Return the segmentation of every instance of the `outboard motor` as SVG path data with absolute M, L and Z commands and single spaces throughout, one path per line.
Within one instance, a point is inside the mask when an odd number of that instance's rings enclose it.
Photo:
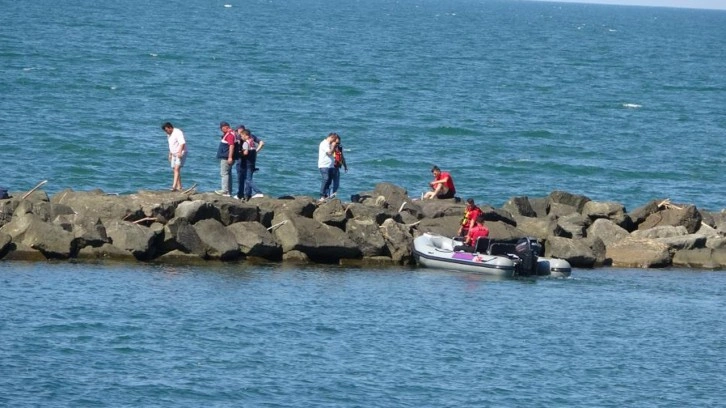
M 540 244 L 533 238 L 529 237 L 525 237 L 518 240 L 515 246 L 516 254 L 522 260 L 517 266 L 517 273 L 521 276 L 530 276 L 537 275 L 538 269 L 538 256 L 541 252 L 542 248 Z

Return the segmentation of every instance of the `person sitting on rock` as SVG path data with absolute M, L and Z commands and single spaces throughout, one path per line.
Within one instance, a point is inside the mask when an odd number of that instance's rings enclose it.
M 433 191 L 426 192 L 423 196 L 422 199 L 434 199 L 432 198 L 445 199 L 454 198 L 456 191 L 452 176 L 447 172 L 442 172 L 438 166 L 433 166 L 431 171 L 434 176 L 434 180 L 429 183 Z
M 488 237 L 489 233 L 489 230 L 484 223 L 485 217 L 483 213 L 480 213 L 475 220 L 475 225 L 470 228 L 464 243 L 464 245 L 456 246 L 454 248 L 455 251 L 475 252 L 476 243 L 478 239 L 484 237 Z
M 457 237 L 466 237 L 470 228 L 474 226 L 476 219 L 480 213 L 482 215 L 482 210 L 477 206 L 472 198 L 466 200 L 467 203 L 464 214 L 461 221 L 461 225 L 457 233 Z

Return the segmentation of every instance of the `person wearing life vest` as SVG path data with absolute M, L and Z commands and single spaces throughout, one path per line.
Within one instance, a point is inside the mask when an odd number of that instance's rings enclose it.
M 481 209 L 477 206 L 472 198 L 466 200 L 467 203 L 464 214 L 462 218 L 460 227 L 456 235 L 460 237 L 465 237 L 470 229 L 475 225 L 475 222 L 478 215 L 483 213 Z
M 475 223 L 469 231 L 465 240 L 464 245 L 454 247 L 454 250 L 457 251 L 474 252 L 476 245 L 478 239 L 484 237 L 488 237 L 489 233 L 489 230 L 484 223 L 485 217 L 483 213 L 481 213 L 475 218 Z
M 227 122 L 220 122 L 220 130 L 222 134 L 218 148 L 217 157 L 220 161 L 221 189 L 215 191 L 215 193 L 224 196 L 229 197 L 232 189 L 232 178 L 231 171 L 236 159 L 235 150 L 235 133 Z
M 433 166 L 431 171 L 434 176 L 434 180 L 429 183 L 433 191 L 426 192 L 423 196 L 424 199 L 432 199 L 434 198 L 443 199 L 455 198 L 456 191 L 452 176 L 447 172 L 442 172 L 438 166 Z
M 348 173 L 348 168 L 343 151 L 343 149 L 340 136 L 336 133 L 334 133 L 336 143 L 334 147 L 334 151 L 333 176 L 332 187 L 330 196 L 331 198 L 336 197 L 339 188 L 340 182 L 340 168 L 343 167 L 345 172 Z
M 254 139 L 249 129 L 246 129 L 241 132 L 242 140 L 242 155 L 240 159 L 240 166 L 244 166 L 245 170 L 244 190 L 244 194 L 243 198 L 248 201 L 253 197 L 262 197 L 263 195 L 261 190 L 256 185 L 253 179 L 253 176 L 256 169 L 256 160 L 258 149 Z

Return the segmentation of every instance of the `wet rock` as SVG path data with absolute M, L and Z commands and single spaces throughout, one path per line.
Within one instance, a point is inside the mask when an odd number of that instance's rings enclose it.
M 671 263 L 671 257 L 668 245 L 664 243 L 651 239 L 629 237 L 621 241 L 614 243 L 607 247 L 607 258 L 612 259 L 612 266 L 625 267 L 652 268 L 668 267 Z
M 672 262 L 674 266 L 693 268 L 720 269 L 726 267 L 726 249 L 700 248 L 695 249 L 681 250 L 675 252 Z
M 630 235 L 635 238 L 649 238 L 649 239 L 674 237 L 687 235 L 688 231 L 685 226 L 676 226 L 666 225 L 644 230 L 639 230 L 633 231 Z
M 557 258 L 566 260 L 574 267 L 591 268 L 596 264 L 597 258 L 590 247 L 586 243 L 581 240 L 577 240 L 561 237 L 552 236 L 547 241 L 545 248 L 545 257 Z
M 219 209 L 210 203 L 202 200 L 195 200 L 193 201 L 186 201 L 179 204 L 175 210 L 173 218 L 183 218 L 189 221 L 190 225 L 199 221 L 209 219 L 221 220 Z
M 605 246 L 609 245 L 624 239 L 630 236 L 629 232 L 612 221 L 604 218 L 599 218 L 594 221 L 590 227 L 588 227 L 586 235 L 589 237 L 596 237 L 600 239 Z
M 259 206 L 260 210 L 270 214 L 276 214 L 284 212 L 290 214 L 308 218 L 312 218 L 317 207 L 316 203 L 317 202 L 310 197 L 299 196 L 283 199 L 262 198 L 255 201 L 255 205 Z M 263 225 L 268 225 L 262 219 Z
M 237 243 L 235 235 L 230 231 L 219 221 L 211 219 L 202 220 L 193 225 L 202 243 L 205 247 L 205 253 L 204 257 L 210 259 L 218 259 L 224 261 L 232 260 L 238 258 L 240 254 L 239 247 Z
M 568 215 L 560 216 L 557 220 L 558 225 L 563 230 L 562 236 L 570 238 L 583 238 L 585 235 L 585 231 L 590 225 L 590 219 L 582 214 L 576 213 L 572 213 Z
M 266 229 L 260 222 L 240 222 L 228 226 L 227 229 L 233 234 L 242 254 L 249 257 L 259 257 L 271 260 L 280 260 L 282 256 L 282 247 L 275 239 L 273 234 Z
M 171 220 L 167 226 L 168 229 L 175 245 L 171 246 L 167 242 L 164 246 L 168 249 L 178 249 L 186 253 L 192 253 L 204 259 L 207 255 L 207 248 L 191 223 L 184 217 L 178 217 Z
M 380 225 L 386 220 L 392 218 L 396 215 L 395 213 L 378 207 L 357 203 L 351 203 L 346 206 L 346 216 L 349 218 L 361 220 L 370 220 L 374 222 L 378 225 Z
M 387 219 L 381 226 L 381 232 L 385 240 L 391 259 L 396 262 L 404 264 L 413 263 L 412 249 L 413 237 L 406 226 L 396 222 L 392 219 Z
M 361 256 L 360 250 L 352 240 L 347 236 L 345 232 L 337 228 L 329 226 L 313 219 L 286 213 L 277 214 L 273 219 L 273 225 L 286 221 L 274 230 L 274 236 L 281 245 L 284 253 L 295 250 L 305 253 L 313 262 L 337 262 L 342 258 L 357 258 Z
M 449 237 L 452 237 L 456 236 L 463 216 L 450 215 L 450 216 L 434 218 L 423 218 L 416 226 L 416 230 L 420 233 L 428 233 L 437 234 Z
M 384 255 L 387 247 L 386 242 L 377 224 L 371 219 L 352 219 L 348 221 L 346 232 L 350 239 L 357 244 L 363 257 L 372 257 Z
M 40 216 L 32 213 L 26 213 L 18 214 L 17 212 L 9 223 L 0 228 L 0 232 L 10 235 L 14 243 L 19 243 L 41 252 L 46 258 L 55 259 L 65 259 L 75 255 L 76 251 L 73 235 L 60 227 L 44 221 Z
M 669 207 L 648 216 L 638 227 L 639 231 L 660 226 L 683 226 L 687 228 L 688 233 L 695 233 L 701 225 L 701 216 L 696 207 L 692 205 L 688 205 L 683 208 Z
M 143 260 L 149 260 L 155 257 L 159 241 L 159 235 L 154 231 L 147 227 L 125 221 L 120 221 L 116 220 L 108 223 L 106 227 L 106 232 L 112 243 L 116 247 L 130 252 L 136 259 Z
M 631 219 L 626 213 L 625 208 L 622 204 L 613 202 L 603 202 L 587 201 L 583 207 L 582 214 L 593 221 L 599 219 L 607 219 L 624 229 L 629 231 L 633 229 Z
M 536 218 L 532 218 L 524 216 L 515 216 L 517 228 L 523 232 L 527 236 L 534 237 L 542 241 L 546 240 L 550 236 L 562 236 L 564 232 L 555 219 L 547 217 Z
M 339 199 L 333 199 L 319 205 L 313 214 L 313 219 L 323 223 L 340 229 L 345 230 L 346 221 L 347 221 L 346 211 Z

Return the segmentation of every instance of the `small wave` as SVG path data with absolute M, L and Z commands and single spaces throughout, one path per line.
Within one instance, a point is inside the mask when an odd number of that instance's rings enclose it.
M 226 8 L 230 8 L 233 6 L 230 4 L 225 4 L 224 7 Z
M 629 103 L 624 103 L 621 105 L 625 108 L 632 109 L 637 109 L 642 107 L 643 106 L 639 104 Z
M 430 129 L 428 132 L 437 135 L 445 135 L 468 136 L 475 136 L 479 134 L 477 131 L 465 128 L 445 126 L 441 126 Z

